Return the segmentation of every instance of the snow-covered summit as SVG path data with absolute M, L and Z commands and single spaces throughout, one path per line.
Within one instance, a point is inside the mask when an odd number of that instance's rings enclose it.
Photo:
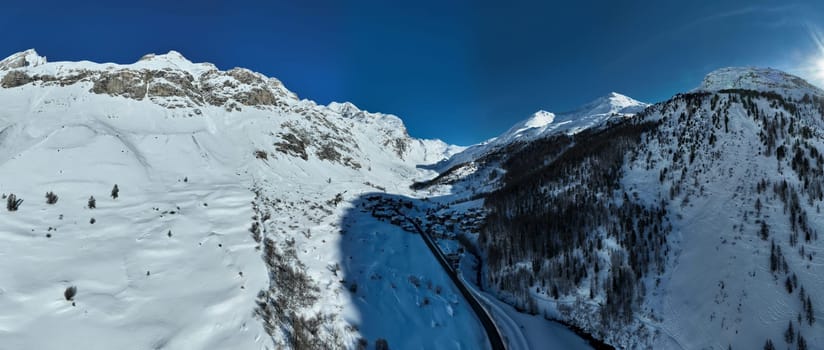
M 614 113 L 619 114 L 634 114 L 641 111 L 648 106 L 648 104 L 619 93 L 612 92 L 607 95 L 599 98 L 583 106 L 574 112 L 581 114 L 589 115 Z
M 555 118 L 555 114 L 553 113 L 542 110 L 535 113 L 528 119 L 522 124 L 528 128 L 542 127 L 547 125 L 553 122 Z
M 337 102 L 333 101 L 327 105 L 327 109 L 328 108 L 344 116 L 350 116 L 361 111 L 357 106 L 350 102 Z
M 186 58 L 179 52 L 174 50 L 171 50 L 165 54 L 158 54 L 150 53 L 143 56 L 139 61 L 149 61 L 162 60 L 172 62 L 176 61 L 184 63 L 191 64 L 192 62 Z
M 361 109 L 351 102 L 334 102 L 334 101 L 325 106 L 330 110 L 340 115 L 345 118 L 357 120 L 379 120 L 381 119 L 393 121 L 402 124 L 397 126 L 399 126 L 405 129 L 400 118 L 391 114 L 378 113 L 366 111 Z
M 196 76 L 209 71 L 216 71 L 218 70 L 216 66 L 210 63 L 195 63 L 186 58 L 178 51 L 171 50 L 165 54 L 156 54 L 152 53 L 144 55 L 140 60 L 133 64 L 137 67 L 154 68 L 169 68 L 183 70 L 187 71 Z
M 47 63 L 46 57 L 40 55 L 33 49 L 29 49 L 24 51 L 13 54 L 0 61 L 0 70 L 5 70 L 24 67 L 28 67 L 41 65 Z
M 706 75 L 701 84 L 695 91 L 718 91 L 728 89 L 739 89 L 774 92 L 793 97 L 803 96 L 805 94 L 824 95 L 824 91 L 814 86 L 801 78 L 773 68 L 745 67 L 728 67 L 716 70 Z
M 338 114 L 342 117 L 348 119 L 378 125 L 387 129 L 392 129 L 402 135 L 407 135 L 408 133 L 402 119 L 395 115 L 376 112 L 370 112 L 359 108 L 354 104 L 350 102 L 332 102 L 325 107 L 333 112 Z

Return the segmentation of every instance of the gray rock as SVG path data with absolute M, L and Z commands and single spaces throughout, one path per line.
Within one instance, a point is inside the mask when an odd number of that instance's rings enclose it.
M 32 77 L 28 76 L 26 73 L 19 71 L 14 71 L 14 70 L 7 73 L 0 82 L 0 86 L 4 88 L 11 88 L 21 86 L 29 83 L 33 81 Z
M 95 80 L 91 92 L 99 94 L 106 94 L 114 96 L 121 96 L 141 100 L 145 97 L 147 89 L 143 78 L 143 74 L 129 70 L 121 70 L 113 72 L 105 72 L 99 78 Z

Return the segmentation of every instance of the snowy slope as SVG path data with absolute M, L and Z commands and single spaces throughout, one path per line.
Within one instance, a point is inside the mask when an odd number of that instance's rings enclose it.
M 241 68 L 223 71 L 208 63 L 191 63 L 177 52 L 146 56 L 132 64 L 81 62 L 50 62 L 31 50 L 10 56 L 0 63 L 0 190 L 24 200 L 17 211 L 0 212 L 0 264 L 7 273 L 0 276 L 0 349 L 49 349 L 61 347 L 97 349 L 240 349 L 308 346 L 312 348 L 353 348 L 361 336 L 371 344 L 379 337 L 396 344 L 472 349 L 483 348 L 485 340 L 478 322 L 441 271 L 412 236 L 395 229 L 358 222 L 363 231 L 343 236 L 341 226 L 361 194 L 376 191 L 406 192 L 413 179 L 430 175 L 416 165 L 437 162 L 459 150 L 440 141 L 410 138 L 398 117 L 362 111 L 350 104 L 320 105 L 297 97 L 276 80 Z M 357 264 L 374 264 L 370 271 L 386 276 L 384 281 L 399 284 L 394 304 L 380 298 Z M 443 290 L 430 307 L 422 308 L 415 302 L 432 292 L 408 287 L 407 275 L 441 283 Z M 370 254 L 368 261 L 348 259 L 359 251 L 398 250 L 407 248 L 418 263 L 394 264 L 394 254 Z M 420 326 L 414 333 L 390 331 L 388 325 L 413 324 Z M 60 197 L 56 204 L 47 204 L 43 195 L 50 190 Z M 78 287 L 72 303 L 63 297 L 69 286 Z M 89 196 L 96 197 L 96 209 L 86 208 Z M 109 196 L 115 183 L 120 190 L 117 200 Z M 365 287 L 352 293 L 351 281 Z
M 824 221 L 819 213 L 821 198 L 816 186 L 820 186 L 821 159 L 814 156 L 818 149 L 824 149 L 822 111 L 817 104 L 791 101 L 807 93 L 821 93 L 798 78 L 770 70 L 763 70 L 750 77 L 754 85 L 742 84 L 735 87 L 766 92 L 779 92 L 783 99 L 762 95 L 748 97 L 732 94 L 710 95 L 694 101 L 673 101 L 668 105 L 679 108 L 672 112 L 658 110 L 648 118 L 662 118 L 662 136 L 651 137 L 638 153 L 653 152 L 649 163 L 639 160 L 628 165 L 623 183 L 627 190 L 637 191 L 642 199 L 656 201 L 672 188 L 677 190 L 669 205 L 674 226 L 669 241 L 674 251 L 667 270 L 662 276 L 660 294 L 649 297 L 646 306 L 662 317 L 656 327 L 665 335 L 656 339 L 656 344 L 686 348 L 761 348 L 768 338 L 779 348 L 798 345 L 785 343 L 784 334 L 791 321 L 795 332 L 802 335 L 810 349 L 824 349 L 824 327 L 821 322 L 824 281 L 820 254 L 824 246 L 817 233 L 824 228 Z M 770 254 L 773 243 L 785 253 L 787 266 L 771 272 Z M 814 164 L 810 175 L 792 160 L 778 156 L 775 147 L 791 149 L 795 159 Z M 807 318 L 802 294 L 806 294 L 813 308 L 813 322 Z M 803 222 L 807 224 L 811 237 L 794 238 Z M 790 193 L 785 198 L 772 185 L 788 184 Z M 665 155 L 670 151 L 679 153 L 686 156 L 679 161 Z M 778 138 L 771 147 L 770 130 L 778 130 Z M 716 81 L 719 72 L 713 72 L 704 81 Z M 797 208 L 789 198 L 797 195 L 801 198 Z M 686 134 L 687 140 L 680 145 L 676 140 Z M 686 121 L 676 117 L 685 112 L 689 115 Z M 776 77 L 794 84 L 776 83 Z M 791 291 L 786 286 L 787 279 L 793 280 Z M 670 169 L 661 182 L 662 169 Z M 758 182 L 772 187 L 759 189 Z M 799 130 L 811 130 L 810 136 Z

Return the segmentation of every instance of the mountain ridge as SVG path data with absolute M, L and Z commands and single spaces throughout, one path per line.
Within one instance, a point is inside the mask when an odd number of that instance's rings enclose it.
M 439 172 L 443 172 L 457 165 L 477 159 L 515 142 L 526 142 L 560 133 L 574 134 L 590 128 L 596 128 L 604 125 L 612 119 L 630 117 L 650 105 L 615 92 L 611 92 L 580 106 L 574 110 L 560 113 L 554 113 L 543 110 L 536 112 L 528 118 L 517 123 L 498 136 L 477 144 L 469 146 L 462 151 L 443 161 L 429 167 Z
M 799 98 L 806 94 L 824 96 L 824 90 L 811 84 L 805 80 L 799 77 L 774 68 L 763 68 L 750 66 L 748 67 L 728 67 L 715 70 L 709 73 L 704 77 L 700 86 L 692 91 L 707 91 L 712 92 L 733 89 L 738 89 L 760 91 L 768 91 L 777 92 L 791 97 Z

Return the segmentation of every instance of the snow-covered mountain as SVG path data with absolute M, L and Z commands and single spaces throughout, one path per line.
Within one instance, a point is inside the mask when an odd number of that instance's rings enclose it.
M 459 275 L 487 306 L 511 349 L 547 346 L 565 348 L 582 346 L 582 340 L 543 318 L 559 319 L 602 341 L 621 348 L 746 349 L 759 347 L 824 349 L 822 245 L 819 234 L 824 228 L 819 208 L 824 195 L 824 92 L 799 78 L 772 69 L 726 68 L 710 73 L 697 89 L 651 106 L 613 92 L 569 113 L 538 112 L 492 140 L 466 148 L 411 137 L 398 116 L 364 111 L 349 102 L 321 105 L 298 97 L 277 80 L 242 68 L 222 70 L 208 63 L 192 63 L 177 52 L 145 56 L 135 63 L 49 62 L 32 49 L 0 60 L 0 189 L 8 209 L 0 214 L 0 310 L 0 348 L 177 349 L 372 349 L 386 341 L 392 349 L 480 349 L 489 347 L 483 326 L 448 274 L 411 226 L 423 227 L 456 265 Z M 502 301 L 530 314 L 520 315 Z
M 805 94 L 822 96 L 824 91 L 800 78 L 776 69 L 769 68 L 749 67 L 729 67 L 716 70 L 708 74 L 703 80 L 700 86 L 693 91 L 704 91 L 715 92 L 725 90 L 739 89 L 778 93 L 785 96 L 796 98 L 800 98 Z
M 541 110 L 535 113 L 527 119 L 516 124 L 502 134 L 479 144 L 471 146 L 445 161 L 438 163 L 435 168 L 439 171 L 444 171 L 456 165 L 474 160 L 515 142 L 523 143 L 560 133 L 575 134 L 586 129 L 603 125 L 612 118 L 622 118 L 631 116 L 647 107 L 647 104 L 617 93 L 613 92 L 605 96 L 600 97 L 572 111 L 560 113 L 554 113 Z
M 434 348 L 442 344 L 465 349 L 483 348 L 486 340 L 477 319 L 419 238 L 358 210 L 351 204 L 365 192 L 407 193 L 413 179 L 430 175 L 415 166 L 436 162 L 461 149 L 438 141 L 411 138 L 398 116 L 363 111 L 348 103 L 325 106 L 298 97 L 273 78 L 239 68 L 223 71 L 208 63 L 192 63 L 177 52 L 145 56 L 135 63 L 49 62 L 32 49 L 0 60 L 0 191 L 11 208 L 0 213 L 0 265 L 5 269 L 0 278 L 0 349 L 52 349 L 60 347 L 92 349 L 200 349 L 351 348 L 383 338 L 394 348 Z M 410 336 L 404 327 L 416 326 L 425 337 Z M 54 193 L 56 202 L 47 203 L 46 192 Z
M 727 68 L 709 73 L 700 87 L 598 128 L 589 128 L 574 134 L 557 133 L 502 148 L 457 164 L 433 179 L 415 184 L 415 188 L 444 203 L 455 203 L 435 214 L 456 221 L 485 217 L 461 239 L 478 242 L 483 284 L 496 296 L 524 310 L 564 320 L 613 345 L 623 348 L 684 349 L 744 349 L 763 348 L 824 349 L 822 317 L 824 280 L 821 259 L 824 222 L 820 212 L 824 191 L 824 93 L 800 78 L 771 69 Z M 551 119 L 544 115 L 513 127 L 515 132 Z

